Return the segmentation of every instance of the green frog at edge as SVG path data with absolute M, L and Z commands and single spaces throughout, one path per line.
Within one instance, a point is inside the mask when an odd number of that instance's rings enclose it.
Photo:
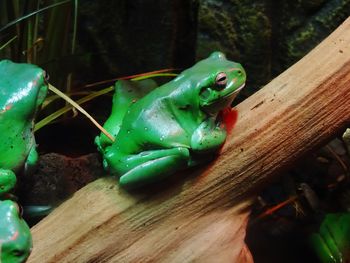
M 21 173 L 28 173 L 36 164 L 38 157 L 36 150 L 36 145 L 33 133 L 34 121 L 35 114 L 45 98 L 47 91 L 47 86 L 45 82 L 45 72 L 35 65 L 14 63 L 8 60 L 0 61 L 0 132 L 1 136 L 0 153 L 0 197 L 10 192 L 14 187 L 16 183 L 16 174 Z
M 30 229 L 19 213 L 18 205 L 11 200 L 5 200 L 11 198 L 10 192 L 14 189 L 17 180 L 16 176 L 29 174 L 34 168 L 38 158 L 35 140 L 33 133 L 34 121 L 35 114 L 45 98 L 47 91 L 47 85 L 45 79 L 45 72 L 35 65 L 14 63 L 8 60 L 0 61 L 0 133 L 1 137 L 0 152 L 0 258 L 0 262 L 12 263 L 23 262 L 28 256 L 31 250 L 32 244 Z
M 24 262 L 27 258 L 29 256 L 32 245 L 32 240 L 29 227 L 28 226 L 21 216 L 18 205 L 14 202 L 10 200 L 0 201 L 0 262 L 7 263 L 15 263 Z
M 173 80 L 159 87 L 151 80 L 137 82 L 123 81 L 118 81 L 115 86 L 115 93 L 113 100 L 112 113 L 103 127 L 115 137 L 114 144 L 103 134 L 96 138 L 95 142 L 103 156 L 105 168 L 115 175 L 119 176 L 119 185 L 129 188 L 135 188 L 161 180 L 184 168 L 192 166 L 207 160 L 218 151 L 225 141 L 227 133 L 225 125 L 218 116 L 220 111 L 230 106 L 234 98 L 245 85 L 246 73 L 240 64 L 227 60 L 222 52 L 214 52 L 208 58 L 201 61 L 183 72 Z

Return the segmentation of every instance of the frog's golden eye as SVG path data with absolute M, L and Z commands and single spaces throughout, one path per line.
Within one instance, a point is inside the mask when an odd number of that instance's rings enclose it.
M 226 86 L 228 78 L 227 77 L 226 73 L 222 72 L 221 72 L 219 73 L 218 73 L 215 80 L 215 84 L 220 87 L 222 87 Z
M 49 76 L 47 72 L 45 70 L 44 73 L 44 79 L 47 84 L 49 81 Z

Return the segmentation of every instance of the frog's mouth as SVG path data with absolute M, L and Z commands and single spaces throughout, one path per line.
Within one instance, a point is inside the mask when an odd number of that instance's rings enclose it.
M 231 104 L 232 102 L 236 97 L 241 90 L 245 87 L 245 83 L 244 83 L 235 90 L 234 91 L 223 96 L 221 99 L 225 99 L 227 98 L 231 99 Z
M 207 113 L 211 115 L 215 115 L 216 114 L 221 110 L 225 108 L 230 107 L 233 101 L 237 96 L 242 89 L 244 88 L 245 84 L 244 82 L 243 84 L 233 91 L 234 92 L 228 93 L 217 99 L 210 101 L 206 101 L 202 106 L 203 110 Z

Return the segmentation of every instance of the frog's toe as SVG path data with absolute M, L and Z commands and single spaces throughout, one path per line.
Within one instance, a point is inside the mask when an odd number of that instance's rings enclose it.
M 103 168 L 107 171 L 111 170 L 109 168 L 109 166 L 108 161 L 105 159 L 103 159 L 102 164 L 103 164 Z
M 32 219 L 35 218 L 43 218 L 43 217 L 48 215 L 49 214 L 53 211 L 53 206 L 49 205 L 26 205 L 28 206 L 23 206 L 23 217 L 26 218 Z
M 338 262 L 330 250 L 327 244 L 322 237 L 318 234 L 315 233 L 311 235 L 310 241 L 316 255 L 317 255 L 321 262 Z
M 16 183 L 16 177 L 14 173 L 10 170 L 0 169 L 0 196 L 9 192 L 15 187 Z
M 100 153 L 104 153 L 104 146 L 100 136 L 96 136 L 94 142 L 97 147 L 97 148 Z

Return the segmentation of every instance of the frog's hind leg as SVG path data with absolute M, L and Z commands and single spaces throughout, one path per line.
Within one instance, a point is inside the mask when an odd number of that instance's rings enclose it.
M 15 187 L 16 183 L 16 176 L 13 171 L 0 168 L 0 199 L 1 197 L 1 196 L 8 193 Z
M 187 167 L 187 164 L 189 160 L 189 151 L 187 148 L 180 147 L 176 148 L 163 150 L 150 151 L 129 157 L 128 159 L 130 162 L 139 163 L 120 177 L 119 181 L 120 185 L 130 189 L 131 188 L 135 188 L 158 181 L 170 176 L 183 167 Z

